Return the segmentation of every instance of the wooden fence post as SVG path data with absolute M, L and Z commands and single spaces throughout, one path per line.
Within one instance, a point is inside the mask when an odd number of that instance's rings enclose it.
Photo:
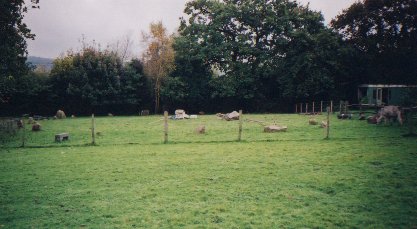
M 327 107 L 327 121 L 326 134 L 326 138 L 324 139 L 329 139 L 330 122 L 330 109 L 331 108 Z
M 323 113 L 323 101 L 321 101 L 320 104 L 320 113 Z
M 349 101 L 346 100 L 345 103 L 345 112 L 349 114 L 350 113 L 349 110 Z
M 344 103 L 341 99 L 340 101 L 339 106 L 339 113 L 342 113 L 342 105 L 344 108 Z
M 333 113 L 333 100 L 331 100 L 330 103 L 330 112 Z
M 91 131 L 92 141 L 92 145 L 95 145 L 96 144 L 95 139 L 95 118 L 93 113 L 92 115 L 92 124 Z
M 313 100 L 312 105 L 312 110 L 314 116 L 315 113 L 315 103 Z
M 241 141 L 242 129 L 242 125 L 243 121 L 242 114 L 243 113 L 242 110 L 239 110 L 239 128 L 238 141 Z
M 168 143 L 168 112 L 166 111 L 164 111 L 164 144 Z
M 22 137 L 22 143 L 21 147 L 25 148 L 23 147 L 25 147 L 26 135 L 25 137 L 26 133 L 26 128 L 25 123 L 23 118 L 22 120 L 22 125 L 23 123 L 22 128 L 22 132 L 23 130 Z

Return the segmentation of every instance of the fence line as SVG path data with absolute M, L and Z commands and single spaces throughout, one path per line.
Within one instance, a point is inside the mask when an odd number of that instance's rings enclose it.
M 312 101 L 312 109 L 310 113 L 309 110 L 309 103 L 303 103 L 295 104 L 295 113 L 304 114 L 312 113 L 311 114 L 323 113 L 323 106 L 325 102 L 330 102 L 330 112 L 333 113 L 333 102 L 332 100 L 330 101 L 320 101 L 320 111 L 316 110 L 316 102 L 314 101 Z M 304 111 L 303 109 L 304 107 Z
M 104 119 L 97 119 L 97 123 L 94 115 L 89 119 L 84 117 L 81 125 L 87 128 L 79 131 L 80 128 L 69 125 L 62 127 L 60 122 L 69 122 L 64 120 L 49 121 L 45 125 L 48 131 L 42 131 L 34 133 L 26 133 L 25 129 L 31 126 L 26 124 L 24 129 L 19 130 L 13 141 L 1 146 L 2 148 L 13 145 L 13 148 L 20 147 L 20 143 L 26 147 L 61 147 L 70 146 L 118 144 L 162 144 L 161 137 L 161 130 L 164 130 L 164 139 L 163 143 L 168 143 L 168 112 L 164 113 L 164 118 L 156 117 L 149 119 L 138 118 L 143 119 L 138 127 L 136 119 L 126 119 L 125 124 L 122 118 L 116 122 L 110 118 Z M 202 119 L 203 122 L 209 122 L 208 132 L 210 136 L 209 138 L 203 137 L 207 135 L 196 135 L 193 126 L 199 124 L 199 121 L 173 121 L 169 123 L 170 136 L 170 143 L 197 142 L 229 142 L 246 140 L 249 142 L 283 140 L 289 138 L 289 134 L 256 134 L 252 131 L 258 131 L 258 127 L 248 124 L 243 129 L 243 111 L 239 110 L 239 121 L 235 122 L 226 122 L 222 123 L 214 121 L 214 115 L 212 119 Z M 311 131 L 306 136 L 304 130 L 308 126 L 307 119 L 305 125 L 299 121 L 289 129 L 290 131 L 300 133 L 302 139 L 311 139 L 316 140 L 323 139 L 323 132 Z M 69 131 L 74 134 L 74 138 L 69 141 L 58 143 L 53 142 L 51 134 L 62 132 L 62 130 Z M 330 127 L 337 130 L 339 125 L 331 124 L 331 111 L 330 106 L 327 106 L 327 121 L 323 113 L 323 120 L 326 120 L 327 127 L 325 135 L 325 138 L 330 138 Z M 260 122 L 264 126 L 268 123 L 278 120 L 284 124 L 291 119 L 284 115 L 283 116 L 277 115 L 273 120 L 269 117 L 255 121 L 258 126 Z M 344 136 L 358 139 L 363 138 L 360 135 L 357 137 L 350 133 L 337 132 L 332 130 L 332 134 L 331 139 L 339 139 Z M 236 140 L 235 130 L 238 123 L 238 137 Z M 243 136 L 243 131 L 250 130 L 249 134 Z M 154 123 L 159 122 L 158 125 L 149 126 L 149 122 Z M 406 126 L 413 132 L 413 126 Z M 354 128 L 363 128 L 356 124 Z M 314 104 L 314 111 L 319 109 Z M 133 128 L 125 128 L 125 126 L 133 126 Z M 291 138 L 298 139 L 294 134 Z M 91 136 L 89 129 L 91 124 Z M 326 105 L 325 100 L 322 105 Z M 259 129 L 259 133 L 264 130 Z M 405 124 L 409 125 L 410 121 Z M 310 134 L 314 132 L 316 135 Z

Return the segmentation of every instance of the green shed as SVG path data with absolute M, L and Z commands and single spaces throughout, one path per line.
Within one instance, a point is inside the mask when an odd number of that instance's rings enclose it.
M 363 84 L 358 86 L 358 101 L 363 104 L 382 105 L 400 105 L 406 92 L 412 88 L 417 88 L 417 85 L 402 85 L 380 84 Z

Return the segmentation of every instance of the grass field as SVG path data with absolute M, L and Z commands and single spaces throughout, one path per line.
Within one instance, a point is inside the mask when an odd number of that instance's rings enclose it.
M 263 128 L 256 123 L 243 122 L 243 142 L 236 142 L 238 131 L 238 122 L 225 122 L 211 115 L 201 116 L 195 120 L 169 121 L 169 144 L 163 144 L 163 124 L 159 116 L 137 117 L 101 117 L 96 119 L 97 146 L 90 146 L 91 118 L 41 121 L 43 130 L 39 132 L 26 131 L 26 148 L 20 148 L 22 131 L 12 138 L 2 137 L 0 152 L 0 228 L 176 228 L 180 227 L 193 228 L 417 228 L 417 139 L 401 137 L 408 129 L 395 125 L 370 125 L 363 121 L 331 119 L 330 140 L 324 140 L 324 130 L 308 124 L 308 116 L 294 115 L 269 114 L 265 115 L 245 115 L 246 118 L 289 126 L 286 133 L 263 133 Z M 54 135 L 61 132 L 70 132 L 70 140 L 62 143 L 54 143 Z M 203 135 L 194 134 L 194 129 L 200 124 L 205 124 L 207 133 Z M 324 120 L 324 116 L 317 116 L 318 121 Z

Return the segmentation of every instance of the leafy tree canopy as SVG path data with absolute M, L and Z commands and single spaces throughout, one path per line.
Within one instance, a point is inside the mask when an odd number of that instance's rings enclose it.
M 413 0 L 366 0 L 356 2 L 331 22 L 331 26 L 335 29 L 354 47 L 360 52 L 359 56 L 363 61 L 363 69 L 365 76 L 365 81 L 376 83 L 417 83 L 417 1 Z
M 186 40 L 189 55 L 198 58 L 215 73 L 211 85 L 213 86 L 212 97 L 219 97 L 240 99 L 239 106 L 243 103 L 257 107 L 260 101 L 269 101 L 278 99 L 291 100 L 298 98 L 302 99 L 319 96 L 324 97 L 335 87 L 335 79 L 340 69 L 337 53 L 341 47 L 341 39 L 324 26 L 322 14 L 311 10 L 306 6 L 298 5 L 295 1 L 281 0 L 253 0 L 249 1 L 231 0 L 218 1 L 210 0 L 195 0 L 186 4 L 185 12 L 189 16 L 182 20 L 180 31 L 183 47 Z
M 0 103 L 8 103 L 11 98 L 16 91 L 16 79 L 27 73 L 28 69 L 26 65 L 27 46 L 26 39 L 34 39 L 35 36 L 23 21 L 24 15 L 28 10 L 24 0 L 0 0 Z M 39 0 L 31 0 L 31 7 L 38 8 L 37 3 L 38 5 Z
M 119 106 L 136 106 L 136 110 L 141 105 L 145 88 L 145 80 L 143 74 L 143 66 L 139 60 L 133 60 L 123 67 L 121 58 L 114 52 L 107 50 L 101 50 L 93 46 L 86 46 L 79 52 L 70 52 L 65 56 L 54 61 L 54 65 L 51 71 L 51 78 L 54 90 L 56 94 L 56 102 L 58 107 L 66 106 L 66 108 L 74 112 L 84 113 L 109 111 L 114 110 Z

